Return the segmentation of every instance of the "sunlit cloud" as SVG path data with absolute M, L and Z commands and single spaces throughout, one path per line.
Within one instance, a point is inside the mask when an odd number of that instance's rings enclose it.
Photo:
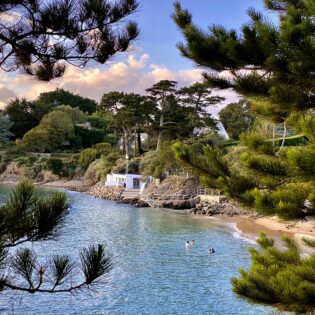
M 38 97 L 40 93 L 54 90 L 57 88 L 62 88 L 71 92 L 79 94 L 83 96 L 92 98 L 98 101 L 104 93 L 111 91 L 118 91 L 140 93 L 144 93 L 146 89 L 161 80 L 173 80 L 177 81 L 179 86 L 186 86 L 198 81 L 202 81 L 202 71 L 199 69 L 185 69 L 178 71 L 173 71 L 163 65 L 159 65 L 152 63 L 148 54 L 135 50 L 134 49 L 124 61 L 109 62 L 106 66 L 96 67 L 91 67 L 83 69 L 77 68 L 73 66 L 69 66 L 63 78 L 54 80 L 50 83 L 40 82 L 33 78 L 22 74 L 16 74 L 12 77 L 8 76 L 1 76 L 0 85 L 7 87 L 7 90 L 12 92 L 12 95 L 6 95 L 6 98 L 1 98 L 1 88 L 0 91 L 0 101 L 6 103 L 10 97 L 16 97 L 14 96 L 24 97 L 28 99 L 34 99 Z M 226 95 L 235 99 L 235 94 L 227 90 Z M 225 92 L 220 91 L 220 95 Z

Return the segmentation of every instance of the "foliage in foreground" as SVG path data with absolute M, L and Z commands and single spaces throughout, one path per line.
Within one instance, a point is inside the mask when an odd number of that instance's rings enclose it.
M 139 5 L 136 0 L 108 1 L 101 0 L 67 1 L 54 1 L 45 2 L 38 0 L 27 1 L 21 0 L 8 0 L 0 2 L 0 18 L 3 22 L 0 29 L 0 66 L 2 70 L 9 71 L 22 70 L 27 74 L 36 76 L 39 80 L 48 81 L 62 76 L 66 69 L 66 62 L 74 66 L 83 67 L 89 62 L 97 62 L 103 64 L 115 54 L 126 51 L 133 40 L 137 38 L 139 31 L 137 24 L 131 21 L 123 22 L 128 16 L 136 11 Z
M 232 278 L 233 290 L 238 294 L 256 302 L 272 304 L 283 310 L 296 312 L 298 314 L 302 314 L 306 312 L 311 312 L 315 310 L 315 253 L 308 257 L 303 257 L 295 241 L 285 235 L 283 238 L 286 248 L 282 249 L 275 247 L 273 239 L 267 238 L 263 233 L 257 241 L 261 249 L 249 248 L 252 263 L 250 268 L 247 272 L 243 269 L 240 270 L 240 278 Z M 314 241 L 306 239 L 304 243 L 315 248 Z
M 223 152 L 217 148 L 206 148 L 202 156 L 194 155 L 187 147 L 178 145 L 175 149 L 178 158 L 189 165 L 192 165 L 203 178 L 205 185 L 223 190 L 227 194 L 242 201 L 264 213 L 277 214 L 286 219 L 295 219 L 314 214 L 315 177 L 314 166 L 315 155 L 314 76 L 314 48 L 313 41 L 315 32 L 314 21 L 314 1 L 264 0 L 266 8 L 279 15 L 279 27 L 273 25 L 263 14 L 252 9 L 247 10 L 251 21 L 243 25 L 241 31 L 229 30 L 223 26 L 213 25 L 205 32 L 194 23 L 190 12 L 182 8 L 179 2 L 175 3 L 174 21 L 184 35 L 185 41 L 177 46 L 184 57 L 209 70 L 204 76 L 209 85 L 222 89 L 231 87 L 250 100 L 251 107 L 257 116 L 264 117 L 273 128 L 273 137 L 268 137 L 254 129 L 241 136 L 241 146 L 232 149 L 228 152 Z M 306 144 L 297 147 L 285 148 L 286 131 L 288 126 L 306 138 Z M 275 123 L 283 123 L 283 136 L 281 142 L 275 140 Z M 222 76 L 222 71 L 227 71 L 228 75 Z
M 177 159 L 193 169 L 200 178 L 204 186 L 222 190 L 226 194 L 265 214 L 276 214 L 285 219 L 295 219 L 315 214 L 315 178 L 313 170 L 314 164 L 314 145 L 310 144 L 306 146 L 289 148 L 279 154 L 274 153 L 272 143 L 252 134 L 249 138 L 243 137 L 243 143 L 248 146 L 240 146 L 225 150 L 221 149 L 216 146 L 206 146 L 202 153 L 196 152 L 187 145 L 178 142 L 173 147 Z
M 38 258 L 34 250 L 30 248 L 15 247 L 26 242 L 33 242 L 55 239 L 67 213 L 68 206 L 65 193 L 55 192 L 46 197 L 40 196 L 35 192 L 33 183 L 23 179 L 14 189 L 4 205 L 0 206 L 0 291 L 10 289 L 32 293 L 40 292 L 44 293 L 69 292 L 90 286 L 111 270 L 112 266 L 111 259 L 105 255 L 104 245 L 91 246 L 82 250 L 80 254 L 80 261 L 79 265 L 67 255 L 56 255 L 44 261 Z M 78 269 L 81 269 L 81 275 L 78 276 Z

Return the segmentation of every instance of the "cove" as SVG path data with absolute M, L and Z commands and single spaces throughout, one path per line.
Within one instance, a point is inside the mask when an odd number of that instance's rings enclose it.
M 228 315 L 269 314 L 274 308 L 251 303 L 234 295 L 229 278 L 238 275 L 238 268 L 249 266 L 248 243 L 244 240 L 235 238 L 228 227 L 216 225 L 209 220 L 176 213 L 161 209 L 139 208 L 95 198 L 84 193 L 67 192 L 71 207 L 65 223 L 57 240 L 37 243 L 32 245 L 39 255 L 67 254 L 78 258 L 78 252 L 82 247 L 100 242 L 106 244 L 106 249 L 113 256 L 114 267 L 109 278 L 91 291 L 84 291 L 73 294 L 23 294 L 7 291 L 1 293 L 0 314 L 126 314 L 223 314 Z M 0 186 L 0 203 L 2 203 L 9 187 Z M 195 243 L 187 254 L 185 250 L 185 241 L 194 239 Z M 215 255 L 208 255 L 207 250 L 210 246 L 216 249 Z

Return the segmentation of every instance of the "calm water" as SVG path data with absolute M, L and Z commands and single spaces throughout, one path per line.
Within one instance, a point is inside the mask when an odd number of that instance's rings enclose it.
M 0 304 L 0 314 L 7 314 L 150 314 L 217 314 L 232 315 L 268 314 L 272 309 L 268 307 L 249 303 L 233 294 L 231 289 L 230 278 L 238 274 L 238 267 L 249 267 L 249 256 L 247 252 L 248 242 L 235 238 L 227 228 L 215 225 L 206 220 L 173 213 L 165 210 L 139 209 L 126 205 L 121 205 L 78 193 L 68 192 L 71 203 L 71 209 L 58 240 L 44 242 L 32 246 L 43 256 L 51 254 L 66 253 L 76 258 L 81 247 L 100 242 L 105 243 L 109 252 L 114 258 L 114 268 L 106 283 L 99 285 L 96 291 L 72 294 L 20 294 L 8 291 L 1 293 Z M 185 241 L 195 239 L 195 244 L 187 255 L 185 251 Z M 8 187 L 0 187 L 0 204 Z M 207 255 L 209 245 L 217 250 L 214 255 Z

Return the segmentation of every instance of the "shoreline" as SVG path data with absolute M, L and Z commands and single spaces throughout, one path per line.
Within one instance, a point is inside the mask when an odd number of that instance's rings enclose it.
M 313 252 L 310 249 L 302 244 L 301 238 L 308 237 L 315 239 L 315 219 L 308 221 L 284 221 L 274 216 L 270 217 L 265 216 L 255 217 L 253 215 L 243 214 L 239 214 L 234 216 L 220 215 L 209 216 L 198 214 L 192 214 L 187 211 L 186 214 L 192 217 L 207 219 L 219 224 L 223 224 L 230 227 L 233 231 L 237 233 L 242 237 L 254 242 L 262 231 L 270 237 L 274 238 L 277 244 L 281 244 L 281 237 L 286 233 L 289 237 L 293 237 L 301 247 L 303 252 Z M 60 188 L 72 191 L 87 193 L 89 189 L 94 186 L 88 185 L 84 185 L 81 180 L 71 180 L 61 179 L 55 181 L 34 183 L 37 187 L 56 188 Z M 17 181 L 2 181 L 0 184 L 5 185 L 16 185 Z M 177 212 L 184 212 L 184 210 L 174 210 Z M 166 210 L 174 211 L 170 209 Z
M 250 243 L 256 244 L 256 240 L 263 231 L 268 237 L 274 238 L 276 246 L 283 247 L 282 236 L 286 235 L 294 239 L 300 247 L 302 253 L 311 254 L 315 252 L 313 248 L 306 247 L 302 241 L 302 237 L 308 237 L 315 240 L 315 220 L 304 223 L 292 221 L 282 221 L 276 217 L 261 217 L 257 218 L 247 215 L 237 215 L 232 217 L 228 216 L 215 216 L 193 215 L 197 218 L 204 218 L 218 224 L 227 226 L 234 232 L 238 234 L 240 238 L 246 239 Z M 292 225 L 299 225 L 293 228 Z

